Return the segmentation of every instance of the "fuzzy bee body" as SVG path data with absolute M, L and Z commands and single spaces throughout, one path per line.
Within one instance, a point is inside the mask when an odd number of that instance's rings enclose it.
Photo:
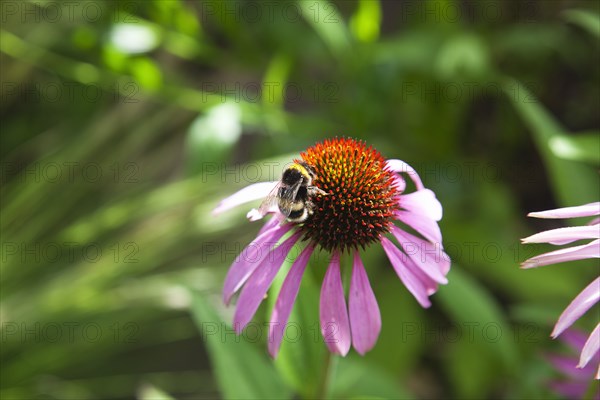
M 279 210 L 285 217 L 290 222 L 300 223 L 304 221 L 313 213 L 314 205 L 311 199 L 315 195 L 319 194 L 324 195 L 326 193 L 312 184 L 315 174 L 312 167 L 302 161 L 291 165 L 284 170 L 280 181 L 273 191 L 263 202 L 260 209 L 263 213 L 275 203 Z

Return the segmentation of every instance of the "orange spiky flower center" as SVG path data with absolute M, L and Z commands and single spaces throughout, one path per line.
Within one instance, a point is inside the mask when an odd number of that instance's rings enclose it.
M 312 184 L 327 193 L 327 195 L 316 195 L 311 199 L 314 204 L 313 214 L 300 226 L 305 238 L 313 241 L 328 251 L 336 250 L 343 251 L 360 247 L 364 248 L 374 242 L 378 241 L 381 235 L 388 232 L 394 212 L 398 209 L 397 197 L 399 193 L 395 185 L 394 173 L 387 168 L 385 159 L 378 151 L 362 142 L 347 138 L 337 138 L 318 143 L 301 153 L 301 159 L 314 169 L 316 176 Z

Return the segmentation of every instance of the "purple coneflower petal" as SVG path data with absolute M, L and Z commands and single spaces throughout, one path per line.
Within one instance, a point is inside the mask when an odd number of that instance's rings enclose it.
M 443 209 L 440 203 L 437 199 L 433 191 L 429 189 L 423 189 L 404 195 L 402 195 L 400 201 L 403 208 L 422 217 L 424 216 L 435 221 L 441 220 L 443 215 Z
M 408 164 L 403 161 L 396 159 L 389 159 L 386 163 L 387 167 L 392 171 L 399 173 L 404 173 L 408 174 L 415 184 L 418 191 L 425 188 L 417 172 Z
M 578 368 L 582 368 L 586 366 L 589 361 L 596 355 L 600 348 L 600 322 L 590 335 L 585 344 L 581 352 L 579 363 L 577 366 Z
M 431 306 L 431 304 L 428 298 L 428 293 L 427 289 L 423 284 L 407 267 L 403 261 L 404 256 L 400 251 L 389 239 L 382 237 L 381 239 L 381 243 L 392 265 L 400 279 L 409 291 L 421 305 L 422 307 L 427 308 Z
M 250 277 L 242 290 L 238 300 L 234 318 L 234 328 L 238 334 L 241 332 L 254 315 L 282 264 L 291 249 L 298 240 L 300 233 L 295 233 L 276 248 L 271 251 L 268 256 L 258 267 Z
M 565 244 L 584 239 L 600 239 L 600 226 L 593 225 L 591 226 L 582 226 L 572 227 L 553 229 L 535 234 L 521 240 L 524 243 L 549 243 L 557 245 Z
M 425 218 L 417 214 L 401 210 L 394 213 L 397 219 L 415 230 L 424 237 L 431 242 L 441 242 L 442 236 L 439 226 L 433 219 Z
M 584 345 L 588 337 L 582 332 L 578 330 L 568 329 L 562 333 L 561 337 L 561 341 L 566 344 L 575 352 L 580 352 Z
M 280 291 L 274 308 L 271 317 L 271 323 L 269 327 L 269 340 L 268 347 L 270 355 L 274 358 L 278 355 L 284 331 L 295 301 L 299 291 L 301 280 L 309 259 L 315 247 L 309 244 L 301 253 L 294 262 L 284 281 Z
M 225 279 L 223 290 L 223 302 L 228 305 L 232 297 L 260 265 L 280 238 L 291 229 L 293 225 L 289 224 L 288 225 L 278 226 L 276 220 L 270 220 L 264 227 L 269 227 L 255 239 L 236 257 L 229 270 Z
M 391 232 L 397 240 L 406 254 L 414 263 L 422 271 L 433 280 L 441 284 L 445 284 L 448 282 L 445 276 L 449 270 L 450 266 L 450 258 L 442 249 L 440 243 L 431 243 L 416 237 L 402 230 L 396 226 L 392 224 Z
M 596 240 L 586 244 L 557 250 L 539 255 L 531 258 L 522 263 L 521 267 L 525 269 L 538 267 L 553 264 L 590 258 L 600 258 L 600 240 Z
M 579 294 L 569 305 L 563 312 L 555 326 L 551 335 L 554 339 L 561 334 L 566 329 L 570 326 L 600 299 L 600 277 L 598 277 Z
M 585 394 L 587 390 L 587 386 L 586 383 L 578 382 L 562 381 L 555 380 L 548 382 L 548 387 L 558 394 L 563 396 L 568 399 L 575 399 L 582 398 Z
M 406 187 L 406 183 L 404 179 L 399 175 L 394 175 L 393 177 L 394 181 L 394 185 L 399 194 L 400 193 L 404 192 L 404 191 Z
M 344 356 L 348 353 L 351 343 L 351 336 L 347 310 L 341 278 L 340 267 L 339 254 L 335 251 L 324 278 L 321 290 L 320 299 L 320 311 L 321 331 L 325 342 L 330 351 Z
M 554 354 L 548 354 L 543 357 L 548 360 L 557 371 L 563 374 L 576 379 L 586 378 L 590 376 L 589 371 L 585 371 L 576 367 L 577 360 L 574 357 Z
M 377 302 L 358 252 L 355 252 L 354 257 L 352 274 L 349 295 L 349 309 L 350 325 L 353 345 L 357 352 L 362 355 L 371 350 L 377 341 L 381 328 L 381 318 L 379 308 Z
M 560 218 L 570 218 L 590 216 L 596 215 L 600 215 L 600 202 L 596 202 L 578 206 L 572 207 L 568 207 L 556 209 L 537 212 L 532 212 L 527 215 L 531 217 L 559 219 Z
M 274 182 L 258 182 L 245 187 L 232 195 L 222 200 L 212 212 L 215 216 L 216 215 L 245 203 L 264 198 L 271 192 L 278 183 L 278 181 Z

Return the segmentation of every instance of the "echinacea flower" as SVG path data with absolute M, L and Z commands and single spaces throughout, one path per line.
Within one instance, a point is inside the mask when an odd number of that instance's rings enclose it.
M 387 160 L 375 149 L 351 138 L 336 138 L 319 143 L 307 149 L 296 162 L 304 162 L 316 173 L 312 183 L 320 191 L 311 198 L 313 211 L 303 223 L 288 222 L 275 206 L 267 212 L 274 215 L 263 227 L 254 241 L 245 248 L 232 264 L 224 283 L 223 298 L 227 305 L 235 293 L 241 289 L 234 317 L 234 328 L 239 334 L 254 315 L 289 252 L 295 244 L 302 242 L 305 246 L 287 273 L 272 312 L 269 328 L 269 353 L 276 358 L 282 339 L 283 333 L 299 290 L 301 279 L 313 251 L 318 247 L 332 255 L 322 283 L 320 298 L 320 322 L 321 332 L 330 351 L 345 356 L 352 344 L 359 354 L 364 354 L 375 345 L 381 329 L 380 311 L 360 256 L 360 250 L 377 243 L 381 244 L 399 278 L 422 307 L 430 307 L 429 296 L 436 292 L 439 284 L 446 284 L 450 262 L 441 245 L 441 233 L 437 223 L 442 217 L 442 207 L 431 190 L 425 188 L 415 170 L 402 160 Z M 266 198 L 280 182 L 263 182 L 250 185 L 222 201 L 213 212 L 218 213 L 250 201 Z M 347 308 L 340 268 L 340 255 L 346 252 L 353 258 Z M 408 174 L 417 190 L 405 194 L 406 182 L 400 174 Z M 250 220 L 261 219 L 264 213 L 254 209 L 247 214 Z M 385 236 L 389 233 L 398 242 L 400 248 Z M 395 224 L 402 223 L 403 229 Z
M 522 239 L 522 243 L 548 243 L 556 245 L 563 245 L 580 240 L 591 239 L 589 243 L 557 250 L 530 258 L 522 264 L 522 268 L 531 268 L 569 261 L 593 258 L 600 258 L 600 219 L 596 218 L 587 225 L 583 226 L 560 228 L 542 232 Z M 571 302 L 558 319 L 551 336 L 555 339 L 600 300 L 600 276 L 592 282 Z M 538 212 L 529 213 L 528 216 L 539 218 L 569 218 L 595 216 L 600 215 L 600 201 L 580 206 L 570 207 Z M 582 347 L 578 367 L 583 369 L 600 349 L 600 323 L 598 323 Z M 600 364 L 595 378 L 600 380 Z
M 582 368 L 576 368 L 577 358 L 569 353 L 580 353 L 584 347 L 586 342 L 586 335 L 582 332 L 572 329 L 567 329 L 562 335 L 560 339 L 568 348 L 568 354 L 562 354 L 550 353 L 545 355 L 545 358 L 561 375 L 560 379 L 553 379 L 547 382 L 547 386 L 554 392 L 569 399 L 582 399 L 587 398 L 600 400 L 600 387 L 594 383 L 590 384 L 595 372 L 595 367 L 590 363 L 586 366 Z M 595 364 L 600 362 L 600 354 L 596 354 L 591 361 Z

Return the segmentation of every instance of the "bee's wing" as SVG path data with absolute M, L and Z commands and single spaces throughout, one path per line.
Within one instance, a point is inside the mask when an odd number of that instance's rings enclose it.
M 281 187 L 281 181 L 274 186 L 274 187 L 261 204 L 258 210 L 259 213 L 263 216 L 272 211 L 272 208 L 277 206 L 278 200 L 277 200 L 280 187 Z
M 279 193 L 279 200 L 278 204 L 281 212 L 286 218 L 291 214 L 293 206 L 296 200 L 296 197 L 300 188 L 303 184 L 304 178 L 302 178 L 293 185 L 284 189 L 284 190 Z

